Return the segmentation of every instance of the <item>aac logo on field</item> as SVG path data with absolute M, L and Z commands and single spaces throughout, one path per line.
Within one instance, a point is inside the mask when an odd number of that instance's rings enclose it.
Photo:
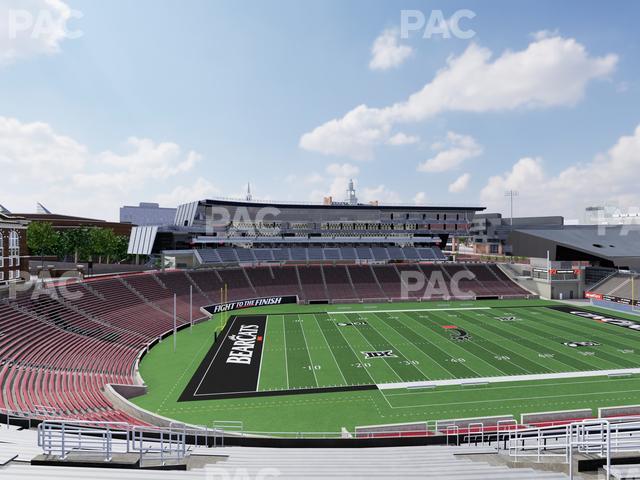
M 496 319 L 502 322 L 509 322 L 521 320 L 515 316 L 503 316 L 501 317 L 496 317 Z
M 361 352 L 364 354 L 366 359 L 379 358 L 390 358 L 397 357 L 397 355 L 393 354 L 393 350 L 387 350 L 385 351 L 379 351 Z
M 595 347 L 600 346 L 600 344 L 596 342 L 588 341 L 576 341 L 572 342 L 564 342 L 563 345 L 574 348 L 585 347 Z

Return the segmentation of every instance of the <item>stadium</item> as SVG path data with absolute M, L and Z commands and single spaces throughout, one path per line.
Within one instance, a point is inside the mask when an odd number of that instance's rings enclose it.
M 213 480 L 315 479 L 580 480 L 640 478 L 640 207 L 637 174 L 640 169 L 639 83 L 639 3 L 622 0 L 612 9 L 588 0 L 456 3 L 341 0 L 100 2 L 85 0 L 2 0 L 0 7 L 0 363 L 0 480 Z
M 206 200 L 178 206 L 171 225 L 132 227 L 128 254 L 157 257 L 159 269 L 132 265 L 132 271 L 10 282 L 2 301 L 2 415 L 7 424 L 36 428 L 45 455 L 34 463 L 52 464 L 62 456 L 86 467 L 95 464 L 78 453 L 86 439 L 125 429 L 142 444 L 160 438 L 161 445 L 146 462 L 167 467 L 184 461 L 188 447 L 290 448 L 399 447 L 472 444 L 483 451 L 502 445 L 509 453 L 527 455 L 544 438 L 579 422 L 618 422 L 627 429 L 640 408 L 640 362 L 635 333 L 639 328 L 636 275 L 583 262 L 560 270 L 562 262 L 529 260 L 530 278 L 514 263 L 458 260 L 446 249 L 467 234 L 478 207 L 453 207 L 359 204 L 352 184 L 345 202 L 311 205 L 236 200 Z M 587 299 L 571 303 L 542 298 L 536 280 L 553 285 L 579 281 Z M 7 228 L 25 226 L 20 216 L 4 214 Z

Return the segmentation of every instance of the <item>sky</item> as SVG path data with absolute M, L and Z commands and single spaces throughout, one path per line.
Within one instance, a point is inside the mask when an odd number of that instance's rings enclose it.
M 0 0 L 0 185 L 0 204 L 14 212 L 33 212 L 38 201 L 54 212 L 114 220 L 121 206 L 155 201 L 166 207 L 207 197 L 243 197 L 248 183 L 257 199 L 319 202 L 328 194 L 341 201 L 349 179 L 353 177 L 361 202 L 480 206 L 509 215 L 507 191 L 515 190 L 514 215 L 563 215 L 569 219 L 581 219 L 586 206 L 605 204 L 636 210 L 640 207 L 640 82 L 639 2 L 562 1 L 523 1 L 227 0 Z

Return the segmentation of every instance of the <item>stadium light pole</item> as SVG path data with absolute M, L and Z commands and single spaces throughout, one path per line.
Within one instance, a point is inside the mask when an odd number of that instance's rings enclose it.
M 519 194 L 519 192 L 515 190 L 510 190 L 505 193 L 505 197 L 510 197 L 510 226 L 513 227 L 513 205 L 514 197 L 517 197 Z
M 174 292 L 173 305 L 173 340 L 174 340 L 173 344 L 173 348 L 174 352 L 176 352 L 177 342 L 176 336 L 177 332 L 177 328 L 176 307 L 176 295 Z

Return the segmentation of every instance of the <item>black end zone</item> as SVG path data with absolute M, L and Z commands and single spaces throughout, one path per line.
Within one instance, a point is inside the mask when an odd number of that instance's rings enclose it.
M 244 396 L 250 396 L 256 393 L 258 383 L 266 322 L 266 315 L 249 315 L 245 316 L 233 316 L 224 328 L 200 365 L 184 391 L 178 401 L 189 401 L 239 395 Z
M 263 339 L 265 334 L 267 321 L 266 315 L 247 315 L 245 316 L 233 316 L 219 335 L 179 398 L 177 402 L 233 398 L 338 392 L 368 390 L 377 390 L 377 385 L 365 385 L 310 388 L 287 390 L 257 391 L 263 347 Z

